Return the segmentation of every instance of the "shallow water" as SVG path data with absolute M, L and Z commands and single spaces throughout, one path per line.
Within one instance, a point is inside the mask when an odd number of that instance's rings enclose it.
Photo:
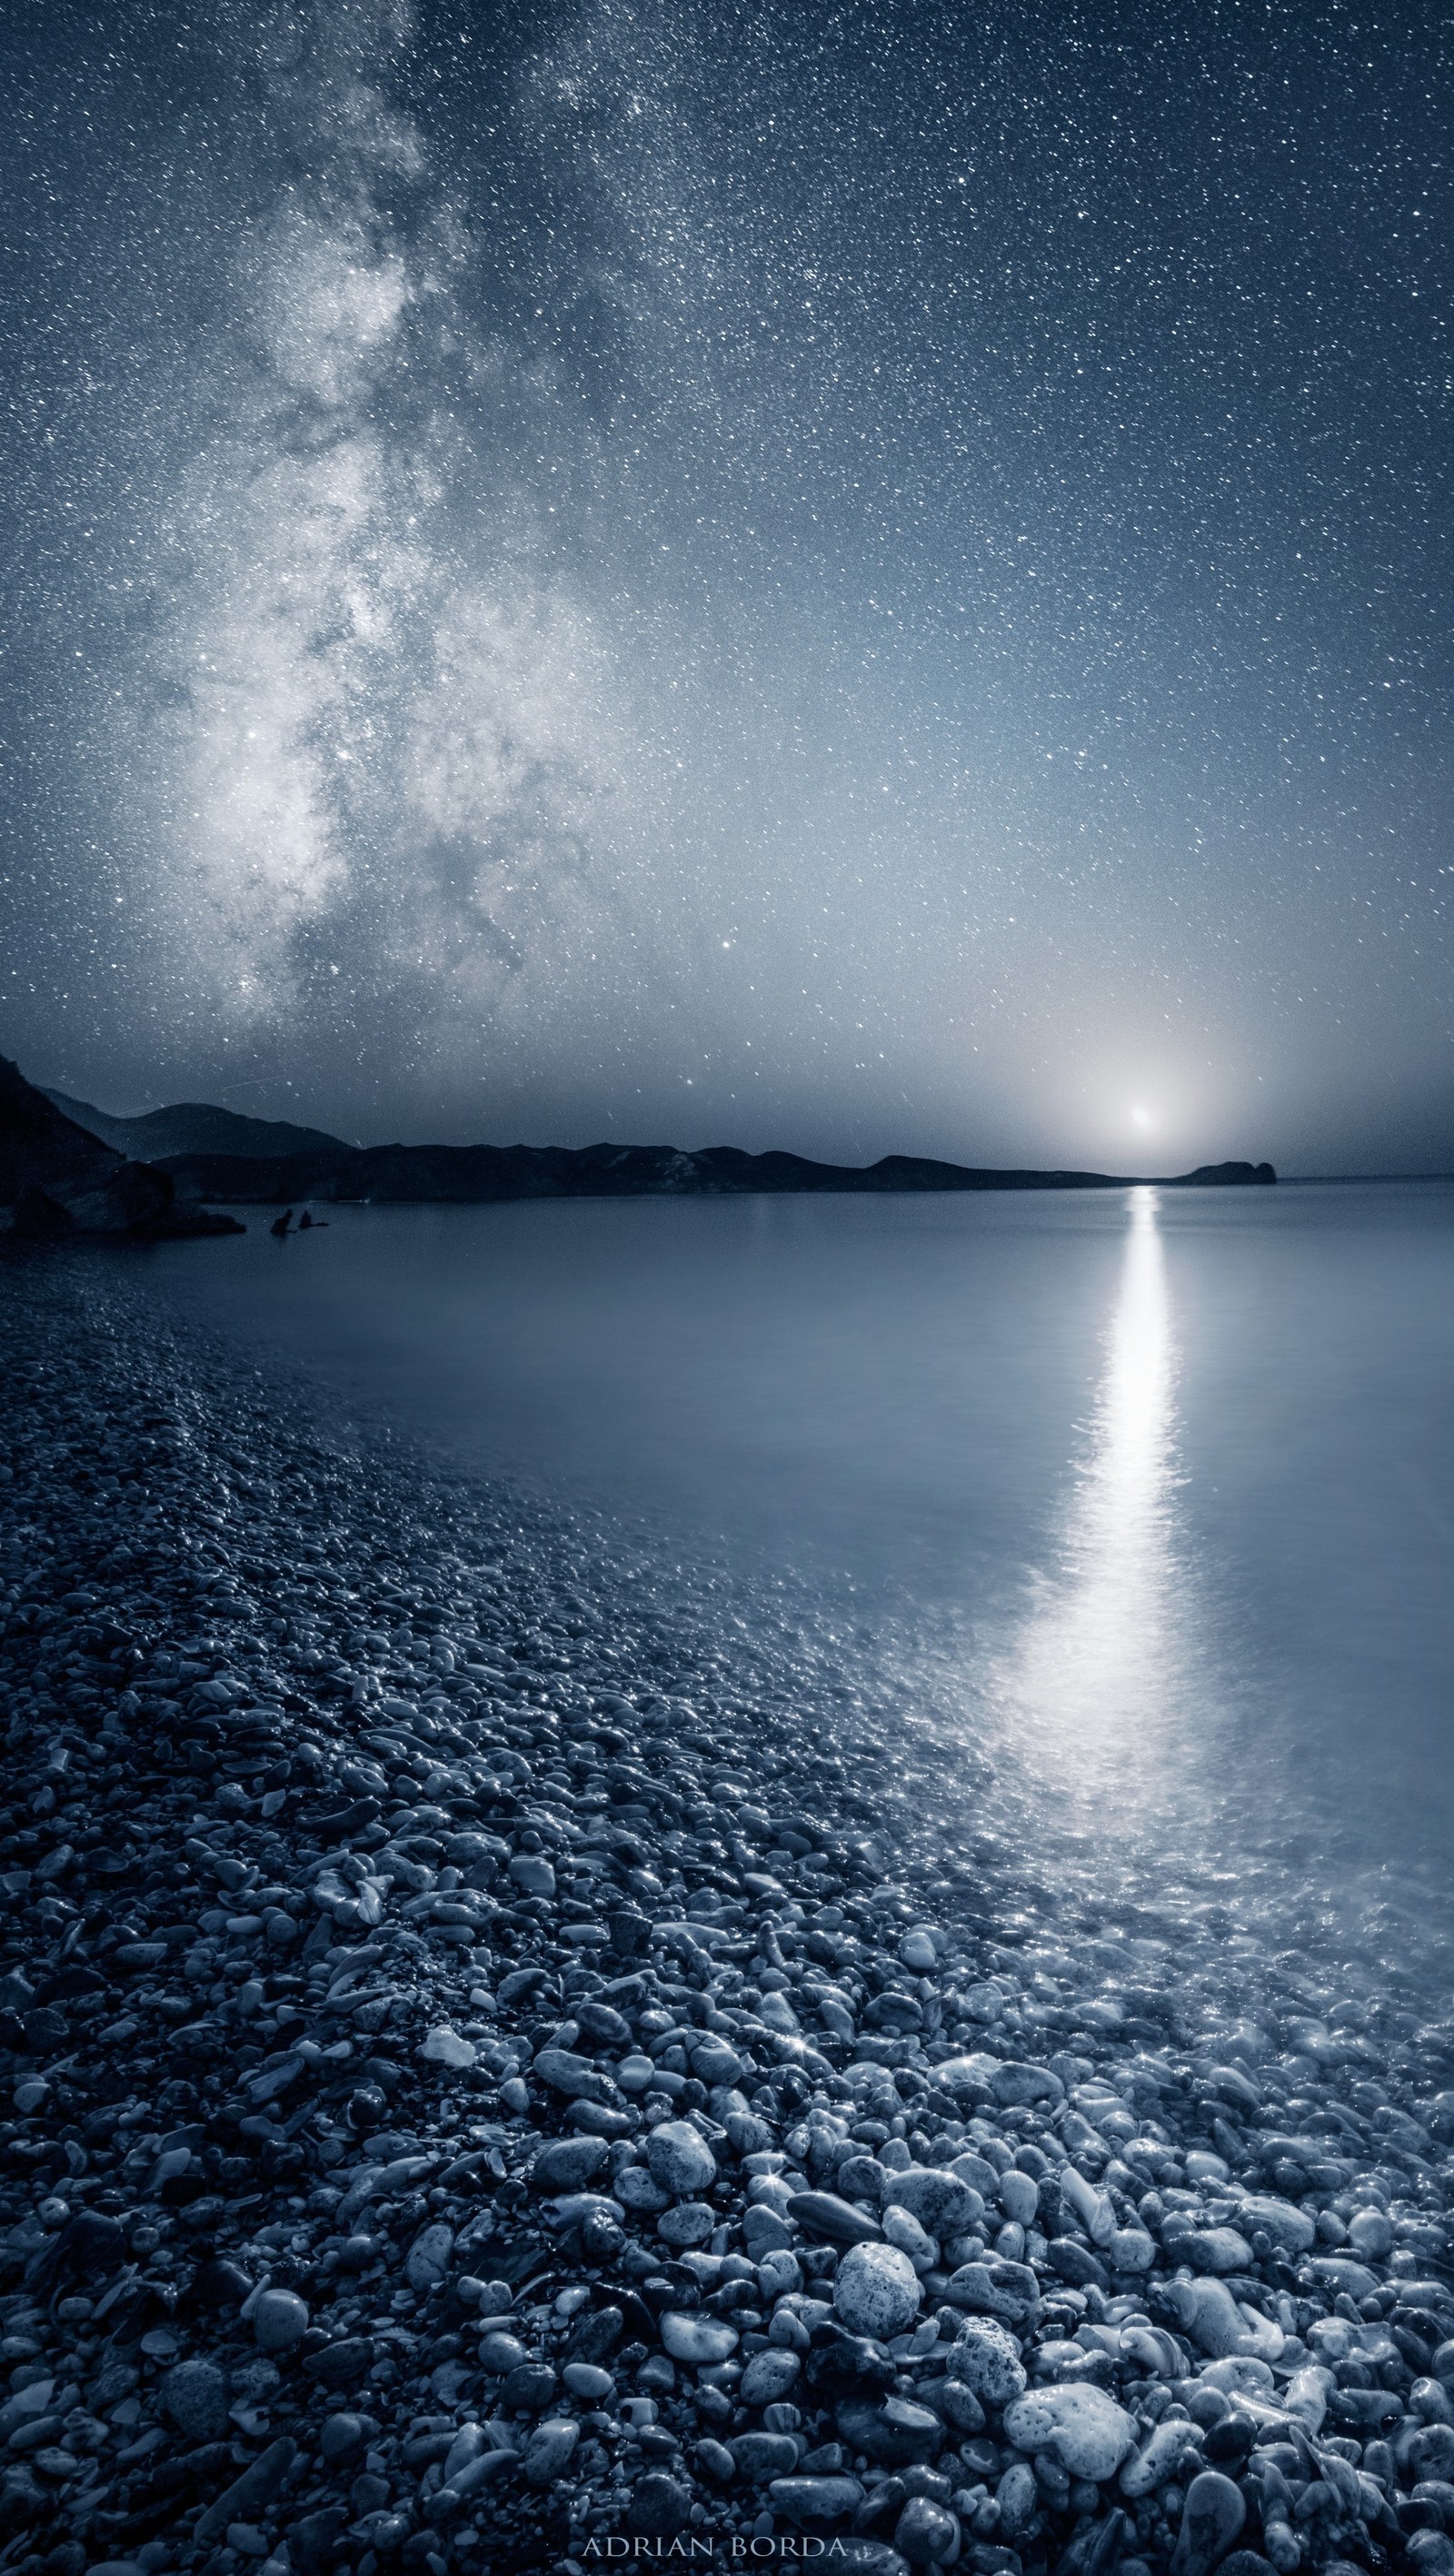
M 334 1209 L 328 1231 L 276 1244 L 257 1214 L 244 1241 L 160 1247 L 154 1273 L 169 1297 L 447 1446 L 473 1466 L 647 1521 L 687 1588 L 693 1561 L 730 1555 L 748 1588 L 780 1575 L 857 1632 L 865 1661 L 917 1668 L 941 1730 L 993 1758 L 1060 1827 L 1122 1841 L 1144 1870 L 1190 1836 L 1391 1870 L 1446 1853 L 1454 1814 L 1450 1700 L 1454 1661 L 1454 1186 L 1370 1184 L 1233 1192 L 553 1203 L 474 1209 Z

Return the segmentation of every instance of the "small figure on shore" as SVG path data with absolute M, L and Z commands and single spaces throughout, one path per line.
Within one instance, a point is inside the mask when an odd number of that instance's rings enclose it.
M 289 1232 L 293 1215 L 292 1207 L 288 1207 L 281 1216 L 273 1221 L 270 1231 L 273 1236 L 281 1239 Z

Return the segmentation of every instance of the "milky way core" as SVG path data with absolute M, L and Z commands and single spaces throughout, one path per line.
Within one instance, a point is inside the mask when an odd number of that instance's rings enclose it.
M 1448 34 L 1429 12 L 1316 6 L 794 6 L 390 7 L 371 0 L 92 12 L 61 2 L 8 20 L 0 173 L 10 264 L 0 303 L 9 381 L 0 724 L 6 776 L 0 1045 L 36 1076 L 123 1110 L 190 1095 L 367 1137 L 670 1141 L 1170 1169 L 1233 1153 L 1307 1170 L 1450 1168 L 1454 1147 L 1448 942 L 1451 650 Z

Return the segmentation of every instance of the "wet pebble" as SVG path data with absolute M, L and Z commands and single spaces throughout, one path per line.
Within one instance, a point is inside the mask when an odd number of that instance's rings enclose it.
M 833 2285 L 833 2309 L 850 2332 L 885 2342 L 909 2325 L 921 2305 L 922 2291 L 914 2266 L 906 2254 L 890 2245 L 862 2244 L 851 2247 L 839 2263 Z

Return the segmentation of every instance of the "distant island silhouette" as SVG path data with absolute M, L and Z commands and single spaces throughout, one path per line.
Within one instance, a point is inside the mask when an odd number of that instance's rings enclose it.
M 252 1205 L 316 1202 L 472 1204 L 547 1198 L 853 1193 L 860 1194 L 1121 1188 L 1142 1185 L 1145 1177 L 1076 1170 L 997 1169 L 891 1154 L 866 1167 L 840 1166 L 777 1150 L 755 1154 L 725 1145 L 698 1150 L 602 1143 L 578 1149 L 534 1146 L 351 1145 L 316 1128 L 252 1119 L 210 1104 L 183 1103 L 123 1119 L 58 1091 L 43 1097 L 64 1119 L 121 1154 L 160 1170 L 184 1203 L 206 1198 Z M 1277 1178 L 1270 1162 L 1227 1161 L 1155 1179 L 1156 1187 L 1271 1186 Z

